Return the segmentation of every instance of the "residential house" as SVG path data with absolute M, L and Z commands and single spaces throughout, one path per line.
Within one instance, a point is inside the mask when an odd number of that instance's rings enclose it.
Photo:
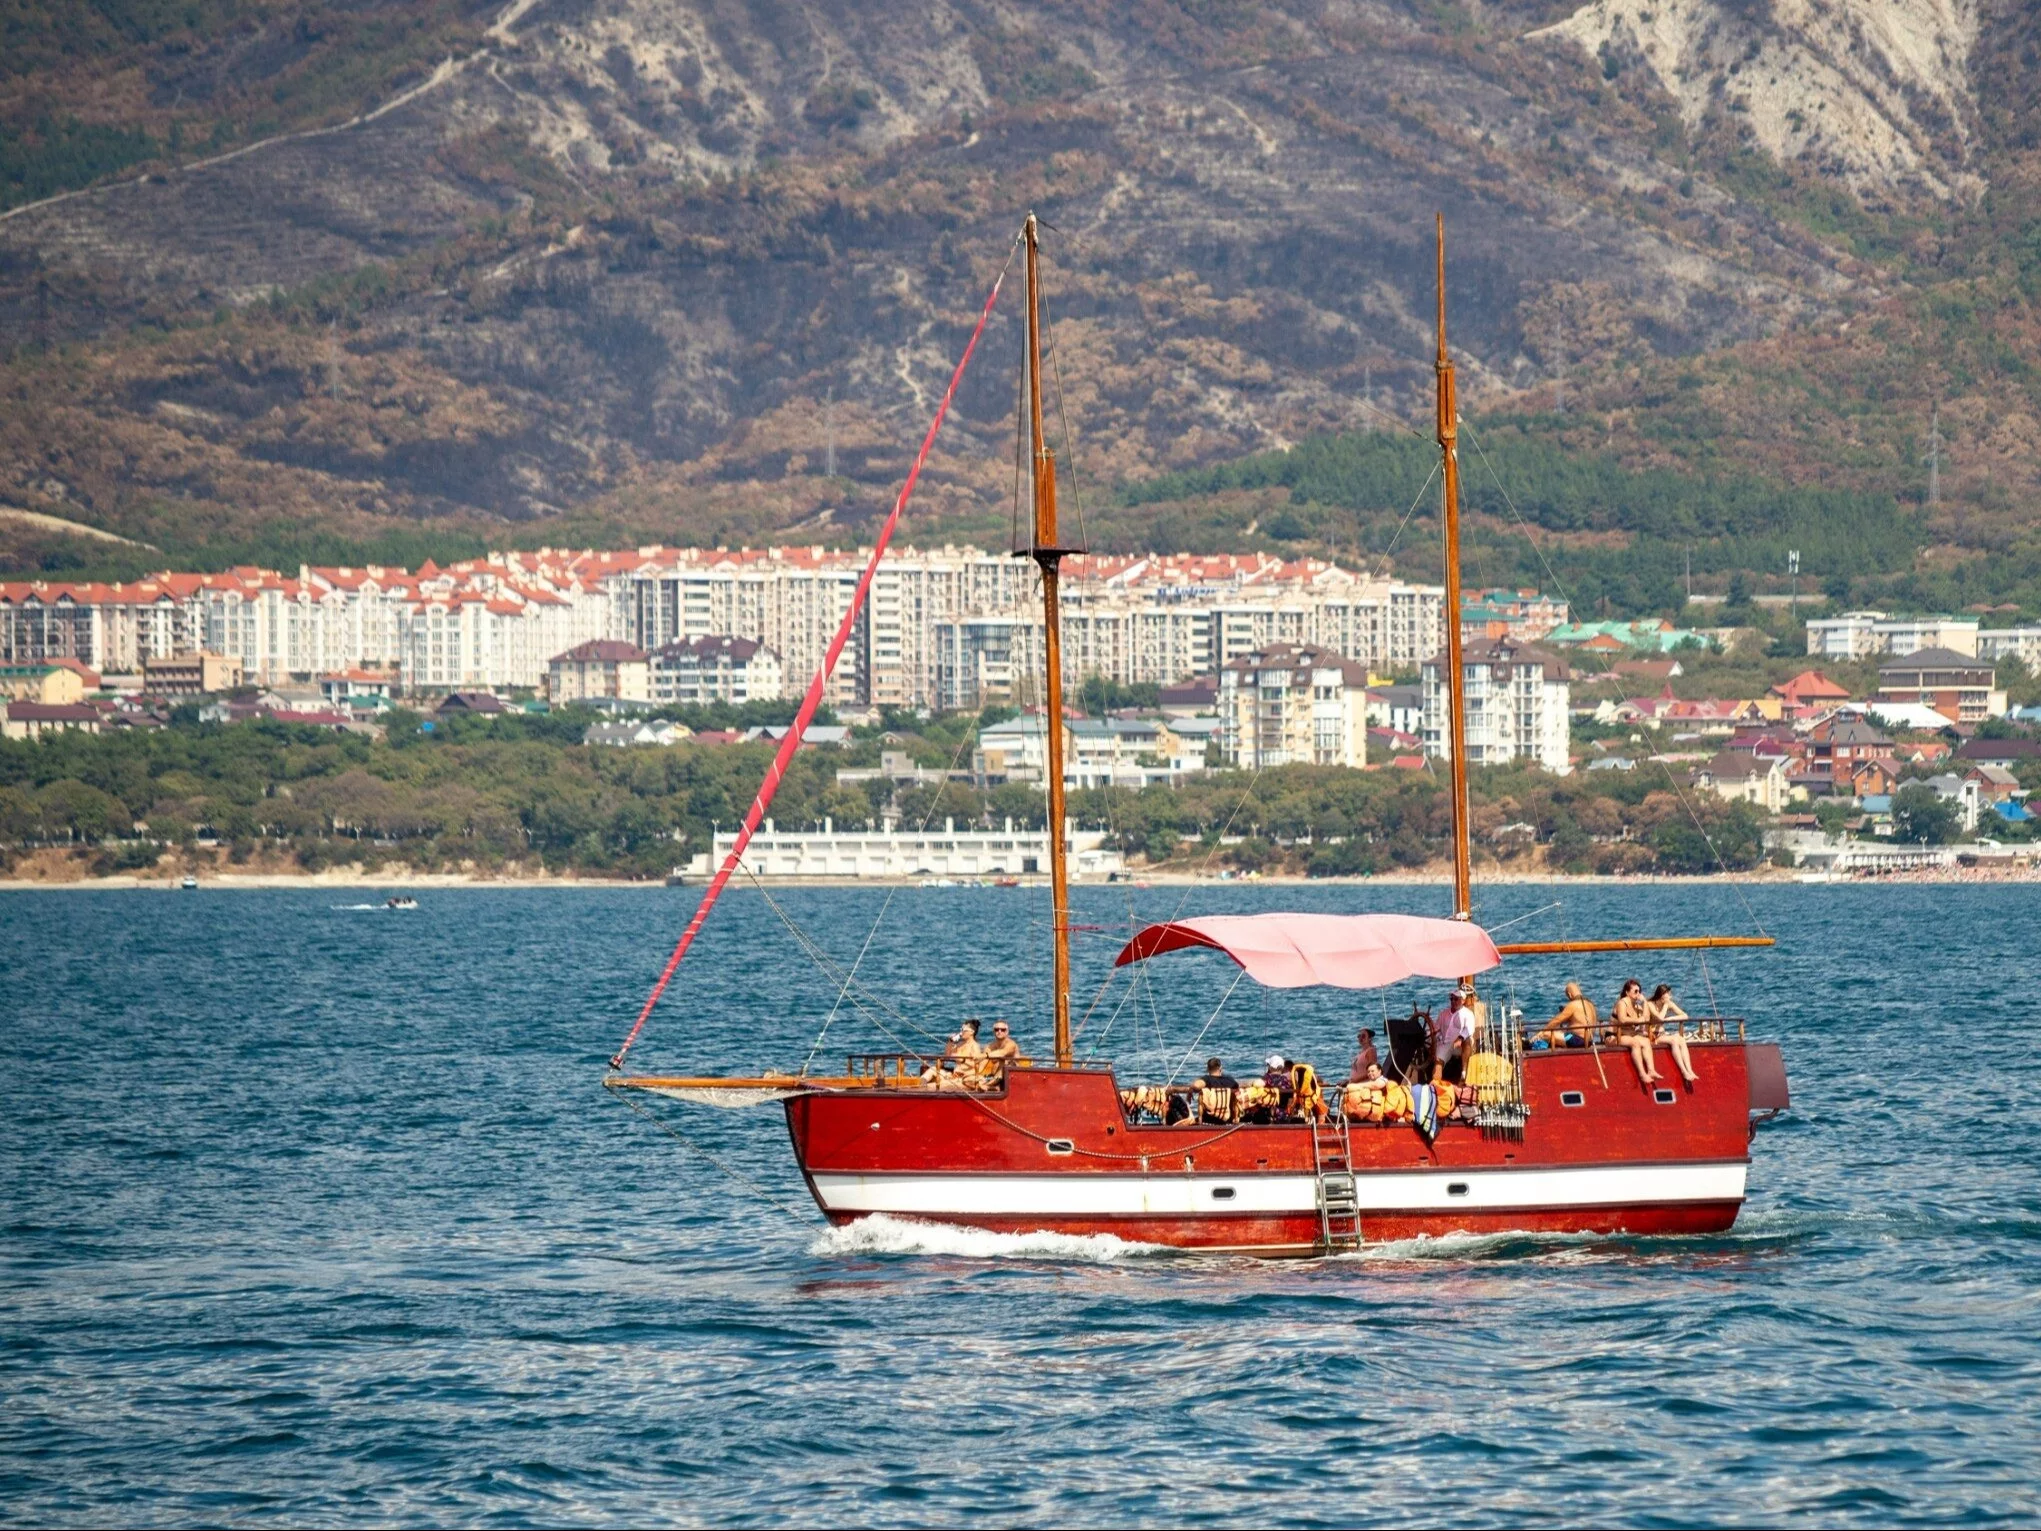
M 1471 764 L 1497 764 L 1519 759 L 1530 760 L 1557 775 L 1571 771 L 1569 748 L 1570 701 L 1568 668 L 1562 660 L 1538 648 L 1500 640 L 1464 651 L 1461 683 L 1468 759 Z M 1425 703 L 1421 732 L 1426 754 L 1437 759 L 1450 759 L 1449 693 L 1443 661 L 1435 657 L 1421 669 Z
M 354 668 L 318 676 L 317 685 L 324 699 L 333 706 L 358 710 L 380 708 L 392 702 L 397 677 L 389 672 Z
M 555 656 L 548 662 L 547 699 L 555 704 L 604 698 L 620 701 L 651 701 L 650 663 L 647 653 L 635 644 L 609 639 L 592 639 Z
M 627 720 L 594 723 L 585 731 L 582 742 L 589 746 L 620 747 L 649 746 L 669 747 L 691 737 L 691 731 L 682 725 L 668 720 Z
M 1847 771 L 1848 794 L 1859 800 L 1874 796 L 1888 796 L 1897 791 L 1904 767 L 1893 758 L 1872 758 L 1855 762 Z M 1839 778 L 1835 793 L 1842 796 L 1843 786 Z
M 1554 627 L 1544 641 L 1550 646 L 1613 657 L 1647 653 L 1664 654 L 1683 647 L 1706 648 L 1707 640 L 1698 632 L 1679 628 L 1665 619 L 1642 619 L 1635 621 L 1598 621 Z
M 487 691 L 453 691 L 443 699 L 436 710 L 441 716 L 462 715 L 492 716 L 504 713 L 508 710 L 502 699 Z
M 662 704 L 703 705 L 719 702 L 738 704 L 756 700 L 778 700 L 783 694 L 783 672 L 778 653 L 759 640 L 728 635 L 706 635 L 698 638 L 674 640 L 653 652 L 650 663 L 650 692 L 652 700 Z
M 85 686 L 77 669 L 49 662 L 0 665 L 0 697 L 10 700 L 36 703 L 52 706 L 78 705 L 83 701 Z
M 1196 676 L 1176 684 L 1160 686 L 1158 690 L 1158 706 L 1164 714 L 1172 717 L 1204 715 L 1215 713 L 1218 700 L 1218 688 L 1216 680 L 1210 676 Z
M 1506 638 L 1521 642 L 1537 642 L 1570 620 L 1567 601 L 1545 595 L 1534 589 L 1496 588 L 1463 594 L 1461 617 L 1463 642 L 1480 643 Z
M 146 659 L 142 666 L 144 691 L 149 695 L 163 697 L 217 695 L 237 688 L 243 683 L 244 667 L 238 658 L 205 651 L 172 654 Z
M 2041 738 L 2029 737 L 1994 738 L 1976 737 L 1963 741 L 1954 751 L 1955 760 L 1964 762 L 1987 761 L 2003 764 L 2016 761 L 2041 758 Z
M 1784 759 L 1780 757 L 1763 758 L 1746 752 L 1722 751 L 1695 771 L 1694 785 L 1714 791 L 1725 800 L 1748 802 L 1771 814 L 1780 812 L 1788 798 L 1788 775 Z
M 2024 625 L 2019 627 L 2000 629 L 1980 629 L 1977 635 L 1977 658 L 1995 661 L 2008 658 L 2018 658 L 2030 672 L 2041 668 L 2041 625 Z
M 1782 716 L 1795 719 L 1814 717 L 1838 704 L 1849 700 L 1848 690 L 1816 670 L 1809 669 L 1770 688 L 1770 692 L 1780 705 Z
M 1808 734 L 1804 778 L 1810 791 L 1829 792 L 1848 785 L 1858 765 L 1876 759 L 1890 759 L 1895 751 L 1892 739 L 1866 721 L 1843 713 L 1817 724 Z
M 1977 830 L 1984 799 L 1979 783 L 1975 780 L 1952 772 L 1929 777 L 1922 784 L 1936 792 L 1937 796 L 1957 809 L 1962 827 L 1967 833 Z
M 1880 665 L 1878 702 L 1925 704 L 1953 722 L 1974 723 L 2005 713 L 2006 694 L 1996 688 L 1993 665 L 1972 655 L 1940 647 L 1925 647 Z
M 1366 667 L 1324 647 L 1278 643 L 1230 661 L 1220 671 L 1220 716 L 1223 721 L 1222 752 L 1228 763 L 1255 769 L 1293 763 L 1331 764 L 1358 767 L 1366 764 Z
M 1989 762 L 1971 763 L 1962 774 L 1977 784 L 1982 797 L 1987 803 L 1998 804 L 2007 802 L 2025 795 L 2017 776 L 2004 766 Z
M 1371 686 L 1366 692 L 1366 718 L 1371 728 L 1388 730 L 1401 734 L 1416 736 L 1421 733 L 1424 707 L 1424 687 L 1420 685 Z
M 52 704 L 24 701 L 10 701 L 5 706 L 4 723 L 0 723 L 5 738 L 16 739 L 38 738 L 47 733 L 73 731 L 96 734 L 102 731 L 103 715 L 97 708 L 82 704 Z

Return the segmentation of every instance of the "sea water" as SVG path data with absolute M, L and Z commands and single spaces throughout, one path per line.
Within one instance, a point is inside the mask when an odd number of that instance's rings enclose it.
M 1733 1233 L 1701 1239 L 1446 1238 L 1295 1264 L 1158 1252 L 1104 1238 L 1002 1237 L 884 1222 L 827 1230 L 794 1169 L 779 1109 L 623 1108 L 599 1079 L 697 895 L 693 890 L 428 890 L 416 912 L 333 890 L 0 893 L 0 1519 L 48 1523 L 1740 1524 L 2032 1523 L 2041 1513 L 2041 1158 L 2035 1122 L 2041 921 L 2033 888 L 1691 886 L 1486 889 L 1478 915 L 1507 938 L 1769 929 L 1772 951 L 1512 961 L 1488 989 L 1543 1017 L 1575 975 L 1606 1005 L 1623 977 L 1673 982 L 1688 1010 L 1742 1015 L 1785 1047 L 1795 1108 L 1756 1137 L 1749 1202 Z M 1029 889 L 732 890 L 646 1030 L 633 1067 L 747 1072 L 938 1040 L 966 1015 L 1010 1017 L 1025 1047 L 1047 1044 L 1047 894 Z M 1380 995 L 1258 991 L 1216 953 L 1172 954 L 1137 985 L 1109 965 L 1130 924 L 1171 915 L 1278 908 L 1443 912 L 1437 888 L 1081 888 L 1075 978 L 1083 1047 L 1153 1080 L 1217 1054 L 1245 1073 L 1273 1049 L 1342 1073 L 1356 1026 L 1435 994 L 1430 983 Z

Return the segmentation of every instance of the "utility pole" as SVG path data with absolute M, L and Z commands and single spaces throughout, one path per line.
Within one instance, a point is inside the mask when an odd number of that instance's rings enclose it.
M 1692 602 L 1691 559 L 1691 546 L 1685 550 L 1684 559 L 1685 589 L 1688 603 Z
M 1800 551 L 1795 549 L 1788 552 L 1788 571 L 1791 578 L 1791 609 L 1797 617 L 1797 586 L 1800 569 Z
M 1942 440 L 1939 431 L 1939 400 L 1934 405 L 1931 420 L 1931 429 L 1928 440 L 1929 458 L 1928 504 L 1932 507 L 1939 502 L 1939 459 Z

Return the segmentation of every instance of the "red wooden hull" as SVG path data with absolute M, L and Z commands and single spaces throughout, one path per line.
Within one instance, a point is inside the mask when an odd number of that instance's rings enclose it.
M 1109 1069 L 1016 1069 L 1003 1090 L 981 1095 L 902 1088 L 822 1092 L 786 1101 L 790 1134 L 807 1183 L 826 1216 L 839 1225 L 877 1214 L 1004 1232 L 1102 1233 L 1163 1246 L 1309 1255 L 1323 1247 L 1312 1130 L 1301 1124 L 1231 1127 L 1129 1125 Z M 1524 1060 L 1527 1124 L 1513 1135 L 1447 1123 L 1429 1146 L 1411 1125 L 1354 1126 L 1350 1138 L 1361 1238 L 1371 1242 L 1460 1233 L 1697 1234 L 1730 1228 L 1742 1204 L 1750 1134 L 1750 1083 L 1744 1043 L 1694 1044 L 1697 1083 L 1644 1087 L 1624 1053 L 1536 1053 Z

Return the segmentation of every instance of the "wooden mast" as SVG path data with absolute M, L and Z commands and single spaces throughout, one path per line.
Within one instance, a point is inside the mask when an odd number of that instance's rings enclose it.
M 1026 261 L 1026 364 L 1034 514 L 1030 552 L 1042 573 L 1045 630 L 1047 819 L 1052 893 L 1052 982 L 1055 1060 L 1059 1066 L 1071 1063 L 1068 877 L 1065 849 L 1064 729 L 1060 643 L 1059 564 L 1066 551 L 1059 539 L 1054 456 L 1046 441 L 1041 384 L 1041 341 L 1038 224 L 1032 211 L 1023 226 Z
M 1454 372 L 1447 348 L 1444 226 L 1441 212 L 1436 223 L 1437 292 L 1437 440 L 1442 453 L 1445 568 L 1444 615 L 1446 630 L 1445 683 L 1447 687 L 1454 852 L 1454 919 L 1471 919 L 1471 858 L 1469 837 L 1461 610 L 1459 471 L 1457 453 L 1457 404 Z

